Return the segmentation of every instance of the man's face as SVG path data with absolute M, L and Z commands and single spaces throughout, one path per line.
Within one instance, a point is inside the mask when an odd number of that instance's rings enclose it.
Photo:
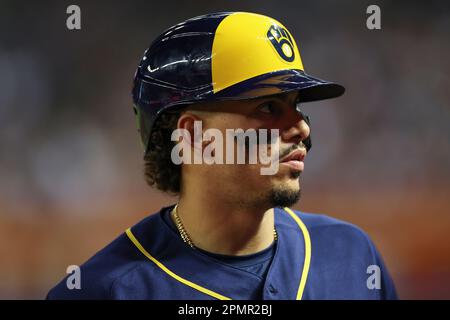
M 235 203 L 239 203 L 243 206 L 264 205 L 271 207 L 278 206 L 290 206 L 297 202 L 300 196 L 300 176 L 303 169 L 303 159 L 306 154 L 306 149 L 302 142 L 309 136 L 310 128 L 302 117 L 295 109 L 298 92 L 293 92 L 274 96 L 242 101 L 229 101 L 199 106 L 193 108 L 192 112 L 202 120 L 202 131 L 213 128 L 219 130 L 224 138 L 223 144 L 216 147 L 223 147 L 223 160 L 231 150 L 226 146 L 227 129 L 244 129 L 242 130 L 253 129 L 257 132 L 262 129 L 267 129 L 267 135 L 268 141 L 258 141 L 257 148 L 266 148 L 268 155 L 275 156 L 274 152 L 278 146 L 279 156 L 273 159 L 275 162 L 279 157 L 278 168 L 274 174 L 266 175 L 261 174 L 261 168 L 268 168 L 271 164 L 262 164 L 259 157 L 256 164 L 249 164 L 249 145 L 245 147 L 246 153 L 245 164 L 236 164 L 239 145 L 237 141 L 233 141 L 234 164 L 203 164 L 190 166 L 186 172 L 204 175 L 211 178 L 211 187 L 215 181 L 220 188 L 216 191 L 224 195 L 227 200 Z M 279 129 L 279 134 L 275 141 L 270 141 L 271 129 Z M 209 144 L 204 142 L 203 149 Z

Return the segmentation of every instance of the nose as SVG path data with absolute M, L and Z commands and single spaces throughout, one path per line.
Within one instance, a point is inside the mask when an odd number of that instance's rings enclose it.
M 294 117 L 290 116 L 290 118 L 285 128 L 281 133 L 281 137 L 284 142 L 299 144 L 308 138 L 310 134 L 310 128 L 308 124 L 301 113 L 296 111 Z

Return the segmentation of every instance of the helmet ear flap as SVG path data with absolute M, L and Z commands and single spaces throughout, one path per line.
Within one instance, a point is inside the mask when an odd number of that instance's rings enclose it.
M 310 132 L 312 131 L 311 130 L 310 117 L 301 111 L 299 102 L 296 105 L 296 111 L 300 114 L 303 119 L 308 125 L 310 129 Z M 311 138 L 311 132 L 308 136 L 307 138 L 302 141 L 306 148 L 306 149 L 308 153 L 312 146 Z
M 305 140 L 303 140 L 303 143 L 305 146 L 308 153 L 312 146 L 311 139 L 311 132 Z M 310 127 L 310 131 L 311 131 L 310 120 L 309 116 L 304 115 L 304 119 L 305 121 L 308 125 Z

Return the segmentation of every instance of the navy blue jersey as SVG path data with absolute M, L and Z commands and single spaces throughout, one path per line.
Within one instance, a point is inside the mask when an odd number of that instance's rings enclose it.
M 81 289 L 68 289 L 65 278 L 49 292 L 47 299 L 262 299 L 266 300 L 281 299 L 397 299 L 395 287 L 378 251 L 367 235 L 355 226 L 324 215 L 310 214 L 292 210 L 288 208 L 275 208 L 275 225 L 278 235 L 275 254 L 264 279 L 253 273 L 226 263 L 191 247 L 184 243 L 177 232 L 164 223 L 163 214 L 173 209 L 173 205 L 162 209 L 159 213 L 149 216 L 125 232 L 81 266 Z
M 199 250 L 203 253 L 224 263 L 235 267 L 252 273 L 257 276 L 261 278 L 265 278 L 276 250 L 276 240 L 268 247 L 258 252 L 252 254 L 235 256 L 236 255 L 226 255 L 213 253 L 197 248 Z M 172 220 L 170 216 L 170 212 L 166 212 L 162 211 L 162 216 L 166 224 L 174 230 L 175 232 L 179 232 L 175 224 Z

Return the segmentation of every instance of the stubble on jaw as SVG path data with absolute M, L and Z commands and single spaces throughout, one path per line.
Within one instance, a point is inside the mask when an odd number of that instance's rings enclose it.
M 269 198 L 269 202 L 272 207 L 289 207 L 293 205 L 299 201 L 301 197 L 301 189 L 300 187 L 294 190 L 290 188 L 281 185 L 276 186 L 270 190 Z M 291 174 L 291 179 L 297 179 L 299 184 L 299 177 L 302 172 L 295 171 L 291 171 L 290 176 Z

